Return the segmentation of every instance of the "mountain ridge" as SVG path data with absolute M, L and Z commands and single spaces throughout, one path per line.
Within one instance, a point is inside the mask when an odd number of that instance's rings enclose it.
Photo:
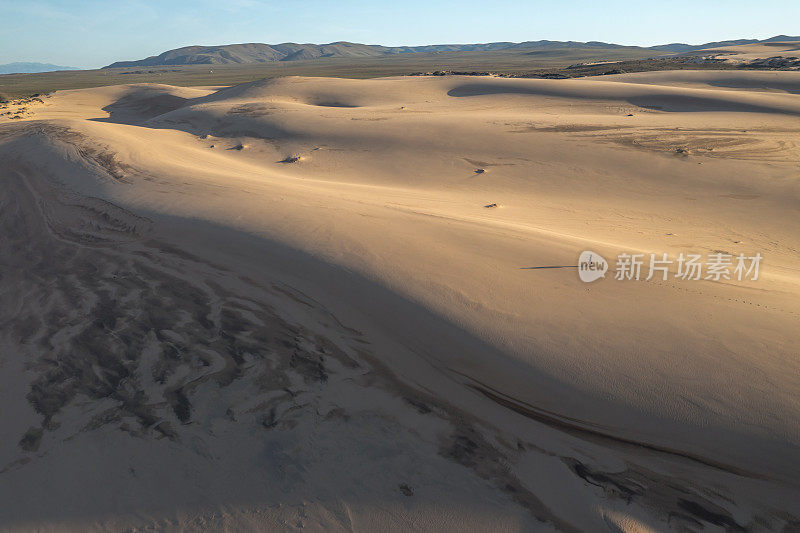
M 57 71 L 64 70 L 81 70 L 76 67 L 63 66 L 46 63 L 30 62 L 14 62 L 0 65 L 0 74 L 31 73 L 36 73 Z
M 392 47 L 339 41 L 325 44 L 299 43 L 282 43 L 278 44 L 248 43 L 209 46 L 193 45 L 169 50 L 157 55 L 138 60 L 116 62 L 102 68 L 114 68 L 148 66 L 235 64 L 306 60 L 330 57 L 378 57 L 409 53 L 427 53 L 473 51 L 520 50 L 541 50 L 561 48 L 584 48 L 650 50 L 657 52 L 686 53 L 706 48 L 767 42 L 800 41 L 800 37 L 781 35 L 762 40 L 744 39 L 712 42 L 696 45 L 674 43 L 645 47 L 631 46 L 595 41 L 582 42 L 541 40 L 537 41 L 458 44 L 441 44 L 414 46 L 398 46 Z

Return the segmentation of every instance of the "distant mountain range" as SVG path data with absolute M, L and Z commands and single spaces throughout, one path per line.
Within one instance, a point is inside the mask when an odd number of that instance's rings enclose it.
M 377 57 L 407 53 L 424 53 L 466 51 L 483 51 L 517 49 L 546 49 L 572 47 L 579 48 L 625 48 L 618 45 L 610 45 L 603 43 L 583 43 L 571 42 L 539 41 L 522 43 L 503 42 L 483 44 L 409 46 L 392 47 L 345 42 L 338 42 L 326 44 L 307 44 L 285 43 L 273 45 L 258 43 L 237 44 L 214 46 L 190 46 L 168 51 L 159 55 L 136 61 L 121 61 L 103 68 L 179 65 L 247 63 L 258 63 L 303 60 L 331 57 Z
M 35 73 L 68 70 L 81 70 L 77 68 L 44 63 L 26 62 L 17 62 L 1 65 L 0 66 L 0 74 L 25 73 Z
M 546 40 L 517 43 L 503 42 L 480 44 L 454 44 L 392 47 L 345 42 L 337 42 L 326 44 L 308 44 L 286 43 L 272 45 L 259 43 L 236 44 L 213 46 L 190 46 L 167 51 L 141 60 L 117 62 L 102 68 L 138 67 L 181 65 L 262 63 L 284 61 L 306 60 L 329 57 L 377 57 L 408 53 L 427 53 L 469 51 L 473 52 L 505 50 L 546 50 L 570 48 L 593 49 L 618 49 L 647 50 L 664 53 L 685 53 L 706 48 L 766 42 L 800 41 L 800 37 L 776 36 L 766 40 L 742 39 L 693 45 L 676 43 L 647 47 L 633 47 L 601 42 L 551 41 Z

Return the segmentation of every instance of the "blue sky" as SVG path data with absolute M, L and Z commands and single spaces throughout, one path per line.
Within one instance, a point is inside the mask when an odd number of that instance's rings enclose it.
M 119 60 L 138 59 L 190 44 L 224 44 L 248 42 L 302 42 L 325 43 L 339 40 L 388 45 L 540 40 L 594 40 L 636 45 L 649 45 L 676 42 L 698 43 L 735 38 L 764 38 L 779 34 L 800 35 L 800 0 L 674 0 L 669 2 L 641 0 L 570 1 L 566 0 L 466 0 L 458 1 L 406 0 L 393 2 L 356 0 L 198 0 L 194 1 L 108 0 L 0 0 L 3 21 L 0 25 L 0 64 L 17 61 L 37 61 L 92 69 Z

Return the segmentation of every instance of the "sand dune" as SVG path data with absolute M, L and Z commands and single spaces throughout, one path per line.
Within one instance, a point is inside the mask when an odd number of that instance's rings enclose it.
M 748 61 L 780 56 L 797 58 L 800 53 L 800 44 L 796 41 L 774 42 L 767 42 L 709 48 L 708 52 L 717 52 L 719 57 L 726 60 L 735 62 Z
M 800 283 L 798 77 L 796 72 L 656 72 L 569 80 L 432 77 L 355 80 L 289 77 L 218 89 L 136 85 L 56 92 L 15 121 L 0 116 L 3 198 L 2 342 L 3 404 L 10 408 L 1 431 L 2 523 L 15 526 L 204 525 L 234 528 L 255 524 L 312 528 L 637 530 L 718 527 L 725 529 L 797 527 L 800 466 L 800 364 L 797 358 Z M 580 282 L 571 267 L 584 249 L 613 261 L 619 253 L 761 253 L 765 261 L 758 281 L 616 281 Z M 65 501 L 64 477 L 86 488 Z
M 643 83 L 647 84 L 699 88 L 705 89 L 709 88 L 720 89 L 725 88 L 735 90 L 743 89 L 749 91 L 783 92 L 791 94 L 800 94 L 800 72 L 752 71 L 741 72 L 721 71 L 698 71 L 686 70 L 678 71 L 646 72 L 627 74 L 604 76 L 603 80 L 630 83 Z

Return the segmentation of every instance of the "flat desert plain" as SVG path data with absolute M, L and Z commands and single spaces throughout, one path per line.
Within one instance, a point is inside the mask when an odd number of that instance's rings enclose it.
M 295 529 L 326 530 L 795 531 L 800 518 L 800 72 L 679 71 L 554 80 L 481 77 L 405 77 L 365 80 L 289 77 L 225 87 L 190 88 L 149 84 L 58 91 L 0 118 L 0 370 L 0 523 L 3 529 Z M 680 279 L 675 262 L 649 279 L 614 279 L 620 253 L 675 258 L 681 254 L 762 256 L 758 279 Z M 605 278 L 587 284 L 579 279 L 578 256 L 586 250 L 608 262 Z

